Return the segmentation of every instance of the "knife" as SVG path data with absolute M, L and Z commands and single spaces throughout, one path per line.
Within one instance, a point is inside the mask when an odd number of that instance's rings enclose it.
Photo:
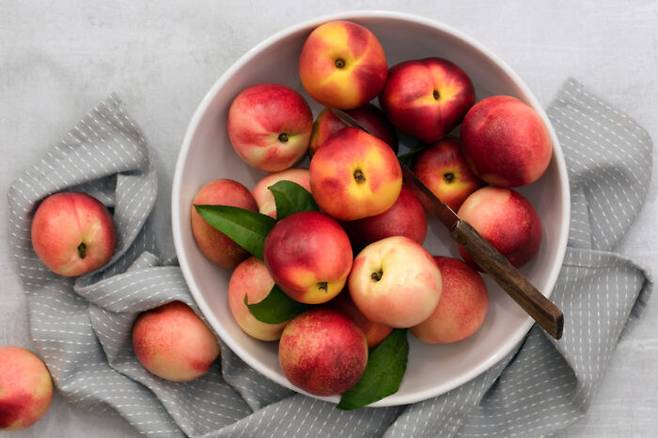
M 467 250 L 476 264 L 485 272 L 490 275 L 511 298 L 548 333 L 557 340 L 562 337 L 564 320 L 562 311 L 536 288 L 511 263 L 470 225 L 459 217 L 452 209 L 441 201 L 409 168 L 406 164 L 400 163 L 405 181 L 419 198 L 427 210 L 445 225 L 453 239 Z M 340 120 L 348 126 L 368 131 L 357 121 L 344 111 L 336 109 L 329 110 Z

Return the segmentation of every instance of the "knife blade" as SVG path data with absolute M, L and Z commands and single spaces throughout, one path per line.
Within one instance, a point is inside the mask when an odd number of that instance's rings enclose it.
M 448 206 L 439 199 L 411 170 L 407 165 L 400 163 L 404 179 L 417 196 L 427 211 L 438 218 L 449 231 L 453 239 L 467 250 L 475 263 L 485 272 L 491 276 L 512 299 L 518 304 L 548 333 L 556 339 L 560 339 L 562 335 L 564 320 L 562 311 L 527 280 L 511 263 L 469 224 L 463 220 Z M 332 108 L 330 110 L 337 118 L 350 127 L 361 129 L 368 132 L 360 123 L 344 111 Z

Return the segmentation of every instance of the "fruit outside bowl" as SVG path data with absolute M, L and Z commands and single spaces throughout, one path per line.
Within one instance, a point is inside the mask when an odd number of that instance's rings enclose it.
M 536 98 L 515 72 L 497 57 L 474 40 L 443 24 L 412 15 L 390 12 L 367 11 L 346 13 L 323 17 L 292 26 L 270 37 L 246 53 L 217 80 L 198 107 L 189 124 L 178 159 L 173 185 L 172 214 L 174 241 L 181 268 L 194 298 L 210 324 L 226 344 L 248 364 L 273 381 L 300 392 L 283 374 L 278 361 L 276 343 L 264 343 L 251 338 L 242 331 L 232 317 L 227 302 L 227 290 L 230 272 L 216 267 L 204 257 L 195 244 L 190 224 L 190 205 L 197 190 L 208 181 L 217 178 L 232 178 L 251 188 L 264 175 L 243 163 L 230 146 L 226 128 L 227 113 L 232 99 L 245 87 L 264 82 L 277 82 L 302 92 L 316 115 L 322 108 L 304 93 L 298 78 L 298 59 L 303 42 L 313 28 L 324 22 L 337 19 L 352 20 L 372 30 L 382 42 L 390 66 L 404 60 L 435 56 L 446 58 L 462 67 L 474 82 L 477 99 L 496 94 L 517 96 L 536 110 L 548 128 L 553 145 L 553 157 L 546 174 L 538 181 L 520 190 L 534 205 L 543 223 L 542 245 L 537 256 L 521 270 L 545 295 L 550 296 L 562 264 L 567 242 L 569 222 L 569 187 L 565 161 L 553 128 Z M 482 328 L 468 340 L 452 345 L 427 345 L 410 336 L 409 364 L 399 391 L 371 406 L 391 406 L 417 402 L 446 392 L 470 380 L 488 369 L 508 354 L 525 337 L 533 321 L 496 285 L 487 278 L 490 295 L 490 309 Z M 431 218 L 425 246 L 434 255 L 456 255 L 456 249 L 448 234 L 437 220 Z M 338 397 L 323 398 L 337 403 Z

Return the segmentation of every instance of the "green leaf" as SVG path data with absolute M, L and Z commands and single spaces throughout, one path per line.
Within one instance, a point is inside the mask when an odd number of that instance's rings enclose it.
M 277 219 L 282 219 L 294 213 L 305 211 L 318 211 L 319 209 L 311 194 L 304 188 L 300 185 L 291 181 L 281 180 L 268 188 L 274 196 L 277 214 Z
M 357 384 L 343 394 L 337 408 L 344 410 L 350 410 L 366 406 L 398 391 L 407 366 L 409 348 L 406 329 L 394 329 L 390 335 L 370 352 L 367 365 L 363 375 Z
M 279 286 L 275 284 L 265 299 L 257 303 L 249 304 L 245 294 L 244 301 L 253 316 L 260 321 L 271 324 L 278 324 L 289 320 L 307 309 L 308 305 L 296 301 L 287 296 L 280 288 Z
M 263 250 L 265 238 L 276 222 L 272 217 L 241 208 L 229 206 L 205 205 L 195 205 L 196 210 L 203 218 L 207 223 L 217 230 L 225 234 L 237 244 L 248 252 L 262 260 L 263 258 Z

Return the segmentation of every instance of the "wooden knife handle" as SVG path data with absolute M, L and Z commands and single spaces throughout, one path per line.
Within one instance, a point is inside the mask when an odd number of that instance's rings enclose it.
M 563 313 L 557 306 L 542 294 L 499 252 L 471 226 L 466 221 L 459 221 L 452 231 L 453 236 L 458 243 L 465 247 L 473 259 L 480 267 L 484 271 L 493 277 L 496 282 L 548 333 L 556 339 L 560 339 L 563 331 Z

